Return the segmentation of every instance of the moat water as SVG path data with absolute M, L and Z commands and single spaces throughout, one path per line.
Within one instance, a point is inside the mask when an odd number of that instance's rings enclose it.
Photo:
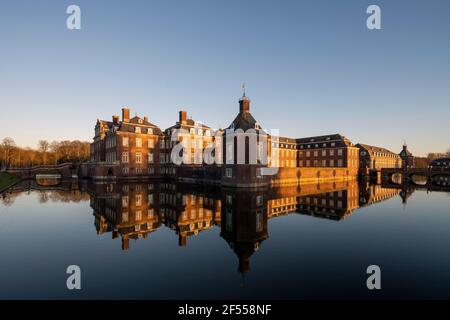
M 384 187 L 353 181 L 247 191 L 210 187 L 186 185 L 166 182 L 105 184 L 63 182 L 57 185 L 40 186 L 33 182 L 19 184 L 0 197 L 0 298 L 77 299 L 121 298 L 130 299 L 239 299 L 388 298 L 450 298 L 450 192 L 395 186 Z M 68 290 L 66 267 L 77 264 L 81 270 L 81 290 Z M 381 269 L 381 290 L 368 290 L 366 268 L 377 264 Z

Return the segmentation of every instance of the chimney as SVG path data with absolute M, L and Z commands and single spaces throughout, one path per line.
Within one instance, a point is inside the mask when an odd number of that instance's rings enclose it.
M 113 115 L 112 117 L 113 123 L 114 125 L 118 125 L 119 121 L 119 116 L 117 115 Z
M 122 108 L 122 121 L 125 122 L 129 122 L 130 118 L 130 110 L 127 108 Z
M 185 111 L 179 111 L 179 120 L 180 124 L 186 124 L 187 116 L 187 112 Z
M 239 112 L 245 114 L 250 112 L 250 102 L 252 102 L 248 98 L 244 96 L 239 101 Z
M 144 116 L 144 122 L 148 122 L 148 117 L 146 116 Z

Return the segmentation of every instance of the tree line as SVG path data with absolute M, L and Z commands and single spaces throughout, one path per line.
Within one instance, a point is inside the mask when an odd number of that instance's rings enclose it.
M 89 160 L 90 156 L 90 143 L 76 140 L 72 141 L 67 140 L 63 141 L 56 141 L 50 142 L 46 140 L 40 140 L 35 148 L 24 148 L 17 146 L 14 140 L 9 137 L 5 137 L 0 144 L 0 167 L 5 168 L 16 167 L 14 168 L 29 167 L 40 165 L 53 165 L 68 162 L 84 162 Z

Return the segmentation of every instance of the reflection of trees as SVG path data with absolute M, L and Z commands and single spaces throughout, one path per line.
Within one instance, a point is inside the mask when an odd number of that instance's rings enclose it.
M 49 197 L 46 191 L 42 191 L 41 193 L 40 191 L 39 198 L 39 202 L 42 203 L 46 203 L 49 199 Z
M 82 201 L 86 201 L 90 199 L 89 194 L 78 191 L 80 190 L 66 191 L 59 190 L 49 191 L 49 197 L 52 202 L 62 202 L 66 203 L 73 202 L 78 203 Z
M 3 194 L 2 198 L 2 202 L 4 206 L 11 206 L 14 202 L 15 200 L 15 196 L 14 196 L 10 194 Z

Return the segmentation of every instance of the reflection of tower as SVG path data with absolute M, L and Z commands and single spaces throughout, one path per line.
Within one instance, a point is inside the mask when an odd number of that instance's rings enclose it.
M 404 206 L 405 207 L 406 207 L 408 199 L 413 194 L 414 190 L 414 188 L 409 188 L 407 184 L 403 184 L 402 187 L 402 189 L 400 193 L 400 197 L 402 198 L 402 202 Z
M 238 271 L 243 274 L 249 271 L 250 267 L 250 258 L 264 240 L 268 238 L 267 225 L 267 195 L 264 191 L 250 190 L 239 190 L 239 193 L 234 189 L 224 189 L 222 196 L 222 214 L 221 235 L 228 243 L 238 257 Z
M 125 235 L 126 236 L 123 236 L 121 240 L 122 240 L 122 250 L 124 250 L 125 251 L 129 249 L 129 237 Z

